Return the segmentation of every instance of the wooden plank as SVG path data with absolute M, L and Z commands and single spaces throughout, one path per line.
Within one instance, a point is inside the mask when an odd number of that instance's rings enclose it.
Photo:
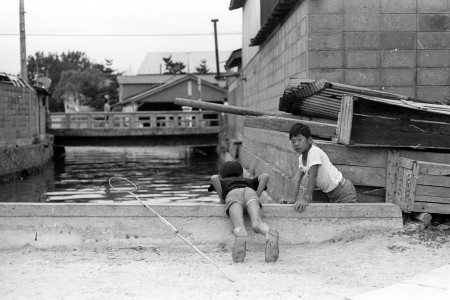
M 351 181 L 355 185 L 359 185 L 377 187 L 385 187 L 386 181 L 386 168 L 375 168 L 371 167 L 357 166 L 341 165 L 337 164 L 336 167 L 343 175 L 343 176 Z
M 416 162 L 421 165 L 420 174 L 436 175 L 445 176 L 450 176 L 450 164 L 444 164 L 432 163 L 421 161 Z
M 342 98 L 340 112 L 338 117 L 337 136 L 337 142 L 343 144 L 348 145 L 352 141 L 350 141 L 352 129 L 353 113 L 353 109 L 354 103 L 352 95 L 344 95 Z
M 450 204 L 450 196 L 446 197 L 438 197 L 428 196 L 416 195 L 415 202 L 420 202 L 433 203 L 437 203 Z
M 366 148 L 348 147 L 344 145 L 338 144 L 334 142 L 316 140 L 315 142 L 317 146 L 323 150 L 328 156 L 333 164 L 347 165 L 364 166 L 382 168 L 386 169 L 387 165 L 387 154 L 388 150 L 384 148 Z
M 434 113 L 407 107 L 402 107 L 385 103 L 376 102 L 358 97 L 358 101 L 355 101 L 354 108 L 354 113 L 359 114 L 373 116 L 382 116 L 392 118 L 415 120 L 430 121 L 448 123 L 450 123 L 450 116 L 442 114 Z
M 431 149 L 450 149 L 450 136 L 414 133 L 403 132 L 385 131 L 369 128 L 362 128 L 353 126 L 351 139 L 354 146 L 370 145 L 378 147 L 408 147 L 416 149 L 430 148 Z
M 386 202 L 394 203 L 395 201 L 396 182 L 398 162 L 399 156 L 399 151 L 394 149 L 391 149 L 387 150 L 387 168 L 386 172 L 387 172 L 386 178 L 387 176 L 386 183 Z
M 301 123 L 309 126 L 311 130 L 312 135 L 316 137 L 327 138 L 332 138 L 336 137 L 335 130 L 336 132 L 336 125 L 331 124 L 308 121 L 274 117 L 264 116 L 257 117 L 253 116 L 244 116 L 244 126 L 246 127 L 263 129 L 267 130 L 271 130 L 283 132 L 288 132 L 293 125 L 297 123 Z
M 405 185 L 403 180 L 404 178 L 405 168 L 398 168 L 397 180 L 396 185 L 395 200 L 395 204 L 399 205 L 402 211 L 409 211 L 407 205 L 405 198 L 406 190 Z
M 229 105 L 216 104 L 203 101 L 185 99 L 181 98 L 176 98 L 174 102 L 177 105 L 183 106 L 187 106 L 195 108 L 210 110 L 214 111 L 227 113 L 240 115 L 263 116 L 278 116 L 278 112 L 259 111 L 247 108 Z
M 423 175 L 422 175 L 418 176 L 417 184 L 424 185 L 437 186 L 446 187 L 450 187 L 450 177 L 444 176 Z
M 438 203 L 434 203 L 418 202 L 416 201 L 413 206 L 412 211 L 419 212 L 437 213 L 442 214 L 450 214 L 450 205 L 448 204 Z
M 422 121 L 418 121 L 406 119 L 389 118 L 381 116 L 370 116 L 358 114 L 355 113 L 353 116 L 353 122 L 354 126 L 363 128 L 367 127 L 371 128 L 375 128 L 379 130 L 407 132 L 424 134 L 428 134 L 450 136 L 450 123 L 441 123 Z
M 440 198 L 449 197 L 450 195 L 450 187 L 426 186 L 428 185 L 417 185 L 416 189 L 415 190 L 415 194 L 423 196 L 442 197 Z
M 404 168 L 412 170 L 414 165 L 415 161 L 401 157 L 399 157 L 398 160 L 398 166 Z
M 414 163 L 410 180 L 409 193 L 409 197 L 405 200 L 407 200 L 408 206 L 411 210 L 413 206 L 415 201 L 415 197 L 417 193 L 417 180 L 420 167 L 417 163 Z
M 419 161 L 424 161 L 428 162 L 446 164 L 450 163 L 450 153 L 437 152 L 427 151 L 422 151 L 410 150 L 400 149 L 399 152 L 402 157 L 408 158 Z

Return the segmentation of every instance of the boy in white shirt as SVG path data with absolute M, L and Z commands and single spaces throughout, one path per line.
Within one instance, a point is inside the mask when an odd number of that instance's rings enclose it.
M 312 199 L 312 194 L 315 186 L 325 192 L 332 203 L 357 203 L 357 197 L 355 188 L 351 182 L 347 179 L 343 178 L 342 173 L 332 164 L 324 151 L 313 144 L 310 128 L 306 125 L 297 122 L 289 131 L 289 136 L 293 149 L 300 154 L 299 161 L 299 167 L 291 183 L 290 189 L 292 192 L 292 199 L 289 203 L 295 203 L 295 209 L 302 212 Z M 305 187 L 304 191 L 299 195 L 301 185 Z

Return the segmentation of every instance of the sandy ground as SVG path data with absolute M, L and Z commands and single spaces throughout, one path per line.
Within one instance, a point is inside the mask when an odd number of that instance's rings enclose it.
M 419 229 L 408 225 L 402 231 L 360 233 L 325 242 L 280 247 L 280 260 L 275 263 L 265 263 L 262 245 L 249 245 L 246 260 L 241 264 L 236 264 L 231 261 L 230 247 L 225 245 L 204 245 L 198 247 L 235 281 L 231 283 L 219 270 L 188 246 L 88 249 L 36 249 L 27 245 L 20 249 L 0 251 L 0 287 L 1 299 L 280 299 L 340 299 L 390 285 L 419 274 L 427 272 L 450 263 L 450 229 L 446 227 L 432 230 Z

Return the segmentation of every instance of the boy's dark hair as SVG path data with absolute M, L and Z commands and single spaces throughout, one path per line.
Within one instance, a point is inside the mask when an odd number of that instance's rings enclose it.
M 300 134 L 307 138 L 311 137 L 311 132 L 309 126 L 306 125 L 301 123 L 296 123 L 290 128 L 289 133 L 289 139 L 292 139 L 292 137 L 300 135 Z
M 240 163 L 236 161 L 227 161 L 222 164 L 222 165 L 219 173 L 221 178 L 234 177 L 241 176 L 243 173 L 243 169 Z

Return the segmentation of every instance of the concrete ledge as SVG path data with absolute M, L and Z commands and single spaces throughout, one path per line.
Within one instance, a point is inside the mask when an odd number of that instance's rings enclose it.
M 164 244 L 185 244 L 148 209 L 138 204 L 117 204 L 113 205 L 95 204 L 75 204 L 1 203 L 0 208 L 0 248 L 4 249 L 21 247 L 27 243 L 42 248 L 60 246 L 74 247 L 129 246 L 152 246 Z M 361 231 L 402 229 L 403 224 L 401 211 L 397 205 L 388 203 L 364 204 L 330 204 L 318 203 L 309 205 L 304 213 L 299 213 L 294 210 L 293 205 L 267 204 L 263 205 L 263 218 L 280 232 L 280 244 L 299 244 L 311 242 L 320 242 L 341 237 Z M 195 244 L 233 243 L 234 239 L 230 222 L 224 211 L 224 204 L 171 204 L 169 205 L 152 205 L 151 207 L 178 229 L 181 234 Z M 252 233 L 250 221 L 246 219 L 246 225 L 250 234 L 249 243 L 264 243 L 264 237 Z

